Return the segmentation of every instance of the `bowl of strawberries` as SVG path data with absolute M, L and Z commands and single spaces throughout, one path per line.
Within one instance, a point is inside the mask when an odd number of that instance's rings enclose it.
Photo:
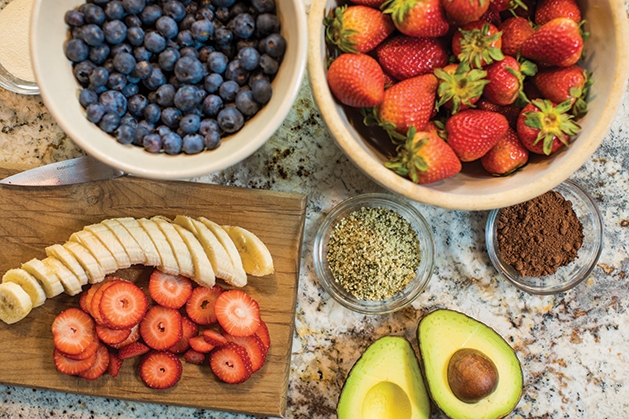
M 337 0 L 314 0 L 309 16 L 309 75 L 315 101 L 337 145 L 365 174 L 388 190 L 425 204 L 457 210 L 488 210 L 523 202 L 552 189 L 581 167 L 604 140 L 624 94 L 629 69 L 628 44 L 629 29 L 623 1 L 609 0 L 594 5 L 591 0 Z

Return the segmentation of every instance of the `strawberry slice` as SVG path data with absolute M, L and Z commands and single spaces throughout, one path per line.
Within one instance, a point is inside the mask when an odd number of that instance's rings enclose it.
M 206 329 L 202 331 L 202 335 L 205 341 L 213 346 L 218 347 L 225 345 L 228 341 L 223 334 L 213 329 Z
M 197 336 L 198 332 L 198 326 L 191 320 L 188 317 L 182 316 L 181 320 L 182 326 L 182 337 L 176 344 L 169 348 L 169 351 L 178 354 L 185 352 L 190 346 L 188 340 L 192 337 Z
M 183 367 L 181 362 L 177 356 L 168 351 L 152 351 L 143 358 L 139 366 L 139 374 L 142 381 L 149 387 L 155 389 L 166 389 L 175 385 L 181 377 Z
M 118 344 L 124 341 L 128 338 L 131 333 L 131 329 L 113 329 L 101 324 L 96 324 L 95 328 L 99 339 L 104 343 L 109 345 L 113 345 Z
M 95 324 L 93 318 L 79 308 L 70 308 L 57 315 L 52 324 L 52 330 L 54 346 L 63 353 L 73 355 L 77 355 L 85 351 L 90 344 L 95 340 Z
M 242 290 L 236 289 L 223 292 L 216 300 L 214 307 L 215 315 L 220 326 L 228 333 L 234 336 L 246 336 L 254 334 L 260 325 L 260 315 L 258 303 Z
M 233 342 L 245 348 L 251 362 L 252 373 L 258 371 L 264 364 L 266 360 L 267 349 L 262 341 L 258 336 L 254 334 L 250 336 L 239 337 L 225 334 L 225 338 L 230 342 Z
M 146 313 L 145 317 L 140 321 L 140 334 L 145 343 L 151 348 L 157 350 L 165 350 L 178 343 L 182 336 L 182 315 L 175 309 L 154 305 Z
M 94 318 L 95 322 L 98 324 L 104 325 L 107 321 L 103 316 L 100 307 L 104 291 L 116 283 L 115 280 L 109 280 L 103 283 L 95 292 L 91 300 L 90 308 L 90 312 Z
M 155 269 L 150 276 L 148 288 L 151 298 L 158 304 L 165 307 L 177 309 L 181 308 L 187 301 L 190 297 L 192 293 L 192 280 L 181 275 L 171 275 Z
M 111 348 L 118 349 L 138 341 L 140 338 L 139 325 L 136 325 L 130 329 L 130 333 L 127 339 L 126 339 L 122 342 L 118 344 L 111 344 L 109 345 Z
M 118 355 L 113 352 L 109 352 L 109 362 L 108 366 L 107 371 L 110 376 L 114 378 L 118 375 L 123 363 L 123 359 L 121 359 Z
M 100 342 L 96 337 L 93 342 L 82 352 L 78 354 L 74 355 L 66 354 L 62 352 L 62 354 L 68 358 L 75 360 L 83 360 L 92 357 L 96 352 L 100 344 Z
M 134 342 L 130 344 L 123 347 L 119 349 L 118 355 L 120 359 L 124 360 L 130 358 L 143 355 L 149 352 L 150 348 L 142 342 Z
M 207 342 L 202 335 L 192 337 L 188 340 L 190 347 L 195 351 L 203 353 L 207 353 L 213 350 L 215 346 Z
M 227 344 L 214 350 L 210 355 L 210 366 L 217 378 L 226 383 L 231 384 L 238 384 L 244 382 L 250 377 L 252 372 L 251 361 L 248 356 L 246 349 L 239 345 L 233 342 L 228 342 Z
M 91 308 L 91 304 L 93 297 L 96 292 L 105 282 L 100 282 L 91 285 L 87 290 L 82 293 L 79 302 L 81 308 L 88 314 L 92 315 Z
M 84 359 L 78 360 L 72 359 L 64 355 L 62 352 L 55 348 L 53 352 L 53 357 L 55 366 L 58 371 L 63 374 L 72 375 L 76 375 L 80 373 L 89 369 L 94 363 L 96 359 L 95 352 L 91 357 Z
M 103 318 L 109 327 L 117 329 L 128 329 L 139 323 L 146 311 L 148 306 L 148 299 L 142 290 L 136 285 L 127 281 L 116 281 L 103 292 L 99 307 Z
M 183 357 L 186 363 L 198 365 L 202 364 L 205 360 L 205 354 L 194 350 L 195 349 L 189 349 L 184 353 Z
M 261 319 L 260 326 L 256 331 L 255 334 L 260 337 L 268 352 L 270 345 L 270 335 L 267 324 L 262 320 Z
M 224 289 L 218 285 L 215 285 L 210 288 L 201 286 L 194 288 L 190 297 L 186 305 L 186 312 L 190 319 L 199 325 L 207 325 L 217 322 L 214 307 L 216 299 L 224 292 Z
M 94 380 L 100 377 L 107 371 L 109 363 L 109 353 L 105 345 L 101 343 L 95 354 L 95 361 L 91 367 L 85 371 L 79 373 L 78 375 L 83 378 L 89 380 Z

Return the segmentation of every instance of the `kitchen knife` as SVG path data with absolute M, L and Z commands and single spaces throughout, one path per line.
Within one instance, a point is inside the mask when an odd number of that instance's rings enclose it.
M 49 186 L 68 185 L 100 180 L 112 179 L 122 176 L 125 172 L 111 167 L 90 156 L 81 157 L 49 164 L 24 171 L 0 180 L 0 184 L 20 186 Z

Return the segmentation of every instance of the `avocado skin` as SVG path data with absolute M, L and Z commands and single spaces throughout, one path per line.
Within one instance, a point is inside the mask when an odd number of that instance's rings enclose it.
M 406 338 L 397 336 L 384 336 L 372 343 L 355 363 L 348 375 L 341 392 L 337 406 L 337 413 L 338 419 L 366 419 L 363 415 L 363 405 L 370 402 L 365 396 L 373 393 L 373 389 L 378 387 L 384 383 L 395 383 L 400 390 L 397 395 L 404 399 L 402 404 L 399 399 L 389 401 L 398 405 L 403 404 L 410 407 L 410 409 L 389 417 L 399 419 L 428 419 L 430 415 L 431 404 L 421 374 L 417 357 L 410 343 Z M 385 419 L 385 415 L 379 418 Z
M 420 352 L 421 367 L 430 397 L 436 406 L 451 419 L 499 419 L 505 417 L 514 410 L 522 395 L 523 378 L 521 365 L 514 350 L 495 330 L 483 323 L 463 313 L 448 309 L 437 309 L 426 315 L 420 320 L 417 331 L 417 335 Z M 447 368 L 451 354 L 464 347 L 474 348 L 482 352 L 496 364 L 499 372 L 499 380 L 497 388 L 491 395 L 476 403 L 466 403 L 456 398 L 450 389 L 447 379 Z

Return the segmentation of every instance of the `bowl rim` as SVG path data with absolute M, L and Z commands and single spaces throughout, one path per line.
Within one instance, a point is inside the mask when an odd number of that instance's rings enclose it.
M 565 180 L 586 162 L 601 144 L 608 132 L 617 112 L 626 88 L 626 81 L 629 76 L 629 52 L 625 41 L 629 38 L 629 25 L 622 0 L 609 0 L 612 10 L 622 10 L 624 13 L 612 13 L 614 30 L 617 41 L 621 47 L 616 49 L 616 63 L 611 91 L 601 115 L 588 137 L 588 141 L 580 145 L 582 152 L 573 154 L 564 160 L 550 171 L 542 178 L 506 191 L 494 192 L 485 190 L 483 195 L 457 195 L 434 189 L 427 185 L 419 185 L 401 177 L 380 164 L 375 164 L 371 155 L 353 139 L 345 127 L 345 122 L 334 110 L 337 105 L 328 87 L 326 73 L 322 65 L 321 42 L 324 32 L 322 22 L 328 0 L 313 0 L 309 16 L 309 41 L 308 72 L 315 102 L 319 108 L 323 119 L 331 133 L 336 144 L 356 166 L 375 182 L 389 190 L 421 203 L 453 210 L 489 210 L 511 205 L 531 199 L 553 188 Z

